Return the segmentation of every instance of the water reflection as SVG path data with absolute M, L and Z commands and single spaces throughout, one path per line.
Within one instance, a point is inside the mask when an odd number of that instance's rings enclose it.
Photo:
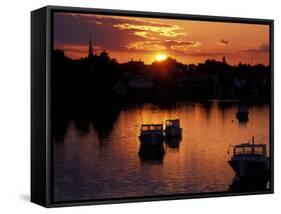
M 104 109 L 98 109 L 98 111 L 95 111 L 95 109 L 92 110 L 96 112 L 95 113 L 91 119 L 91 121 L 97 132 L 99 138 L 105 138 L 111 133 L 114 124 L 118 118 L 121 110 L 115 107 L 109 108 L 111 107 L 108 107 Z
M 106 138 L 112 131 L 114 124 L 118 118 L 121 111 L 120 107 L 110 105 L 106 106 L 96 106 L 90 109 L 85 109 L 85 111 L 80 109 L 81 112 L 74 112 L 66 114 L 61 110 L 56 111 L 58 112 L 53 113 L 54 115 L 52 118 L 52 136 L 56 142 L 63 142 L 68 128 L 71 121 L 75 121 L 74 125 L 78 133 L 82 136 L 88 134 L 91 126 L 93 126 L 98 138 L 101 139 Z M 103 143 L 102 139 L 100 142 Z
M 257 142 L 267 144 L 267 150 L 269 156 L 269 105 L 251 105 L 249 111 L 249 121 L 244 125 L 236 120 L 237 103 L 213 101 L 208 103 L 189 102 L 170 105 L 155 104 L 135 105 L 120 109 L 107 107 L 108 114 L 104 114 L 105 110 L 101 111 L 94 109 L 91 117 L 87 120 L 66 120 L 52 130 L 54 135 L 63 137 L 53 137 L 54 177 L 54 201 L 75 200 L 100 199 L 106 198 L 135 197 L 168 194 L 233 191 L 243 191 L 241 187 L 237 188 L 237 184 L 232 185 L 235 174 L 226 162 L 230 157 L 227 153 L 227 145 L 242 143 L 254 135 Z M 152 123 L 157 124 L 173 118 L 179 118 L 183 129 L 182 138 L 166 140 L 162 146 L 152 149 L 148 149 L 140 143 L 138 138 L 141 124 Z M 256 190 L 257 188 L 254 184 L 251 189 Z
M 78 133 L 82 136 L 88 134 L 90 130 L 90 121 L 86 120 L 76 120 L 75 125 L 75 127 Z
M 259 191 L 263 191 L 269 188 L 270 175 L 265 175 L 265 176 L 246 179 L 242 179 L 240 178 L 235 176 L 233 180 L 233 181 L 229 187 L 228 191 L 239 192 L 244 192 Z
M 204 108 L 206 114 L 207 120 L 210 118 L 211 111 L 213 103 L 214 102 L 206 101 L 202 101 L 200 102 L 199 102 L 202 108 Z
M 164 157 L 165 151 L 164 145 L 163 143 L 155 146 L 150 146 L 145 143 L 140 143 L 139 154 L 141 160 L 145 162 L 162 163 Z
M 181 136 L 169 137 L 171 138 L 166 138 L 165 142 L 168 148 L 174 149 L 174 150 L 178 151 L 180 147 L 180 144 L 182 140 L 182 136 L 180 135 Z
M 239 121 L 238 119 L 238 123 L 241 128 L 243 127 L 246 128 L 247 126 L 248 121 Z
M 59 142 L 64 142 L 65 133 L 66 133 L 69 124 L 69 120 L 65 118 L 61 117 L 60 120 L 56 120 L 52 122 L 51 130 L 52 136 L 52 141 Z

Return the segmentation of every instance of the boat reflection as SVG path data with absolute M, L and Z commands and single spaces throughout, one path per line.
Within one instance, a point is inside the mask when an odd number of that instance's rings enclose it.
M 236 117 L 238 121 L 243 123 L 247 123 L 249 119 L 249 110 L 247 106 L 245 105 L 239 105 L 238 108 L 238 110 L 236 114 Z
M 263 175 L 265 176 L 261 176 L 253 178 L 253 177 L 249 179 L 250 178 L 242 178 L 238 176 L 235 176 L 228 190 L 234 192 L 244 192 L 259 191 L 263 191 L 269 189 L 270 189 L 270 176 L 267 174 Z
M 181 135 L 174 137 L 166 138 L 165 142 L 166 142 L 167 147 L 177 150 L 179 150 L 180 144 L 182 140 L 182 135 Z
M 140 143 L 139 154 L 140 159 L 145 162 L 156 162 L 161 163 L 163 160 L 165 152 L 164 144 L 163 143 L 156 145 L 152 146 L 148 144 L 144 143 Z

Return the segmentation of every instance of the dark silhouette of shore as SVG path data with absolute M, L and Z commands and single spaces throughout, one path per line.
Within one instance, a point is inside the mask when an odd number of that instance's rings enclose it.
M 122 63 L 118 63 L 115 59 L 111 58 L 108 53 L 104 51 L 97 55 L 91 54 L 87 57 L 77 60 L 71 59 L 65 56 L 63 50 L 53 50 L 51 56 L 51 105 L 52 129 L 53 134 L 58 136 L 65 131 L 65 127 L 69 120 L 78 120 L 82 123 L 91 121 L 98 131 L 100 137 L 105 136 L 111 129 L 110 125 L 116 120 L 121 110 L 132 104 L 142 104 L 148 102 L 157 103 L 161 106 L 167 105 L 181 101 L 210 100 L 214 99 L 225 100 L 239 100 L 248 103 L 269 103 L 270 99 L 270 67 L 261 64 L 255 65 L 243 64 L 233 65 L 229 65 L 224 58 L 220 61 L 207 59 L 204 63 L 194 64 L 184 64 L 179 62 L 175 59 L 169 57 L 165 60 L 147 65 L 141 60 Z
M 98 55 L 94 55 L 79 60 L 75 60 L 65 57 L 64 52 L 60 50 L 55 50 L 52 54 L 52 88 L 55 92 L 56 101 L 65 100 L 87 101 L 94 100 L 98 100 L 101 102 L 106 102 L 111 99 L 124 100 L 138 100 L 136 101 L 180 99 L 182 100 L 191 99 L 204 99 L 251 100 L 263 102 L 268 102 L 270 90 L 270 67 L 261 64 L 255 65 L 244 64 L 230 65 L 224 59 L 221 61 L 211 60 L 207 59 L 204 63 L 186 65 L 170 58 L 160 62 L 154 62 L 148 66 L 142 61 L 131 61 L 124 63 L 119 63 L 113 59 L 104 51 Z

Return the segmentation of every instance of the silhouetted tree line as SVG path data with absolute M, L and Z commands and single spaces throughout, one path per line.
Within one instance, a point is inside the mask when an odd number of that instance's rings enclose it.
M 78 60 L 73 60 L 65 56 L 63 50 L 54 50 L 52 54 L 52 69 L 51 73 L 52 95 L 52 101 L 57 108 L 67 106 L 70 108 L 85 108 L 90 108 L 94 105 L 135 101 L 140 102 L 152 100 L 179 100 L 202 99 L 234 99 L 250 101 L 257 101 L 268 102 L 270 93 L 270 67 L 261 64 L 255 65 L 244 64 L 230 65 L 225 61 L 207 60 L 203 63 L 189 65 L 181 63 L 170 57 L 163 61 L 159 62 L 156 61 L 149 65 L 144 64 L 142 60 L 136 61 L 131 61 L 124 63 L 119 63 L 110 57 L 107 52 L 103 51 L 100 54 Z

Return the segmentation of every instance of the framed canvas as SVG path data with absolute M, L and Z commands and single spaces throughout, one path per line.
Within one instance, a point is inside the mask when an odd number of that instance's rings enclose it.
M 31 12 L 31 201 L 46 207 L 176 199 L 273 193 L 273 47 L 273 20 L 129 11 L 49 6 Z

